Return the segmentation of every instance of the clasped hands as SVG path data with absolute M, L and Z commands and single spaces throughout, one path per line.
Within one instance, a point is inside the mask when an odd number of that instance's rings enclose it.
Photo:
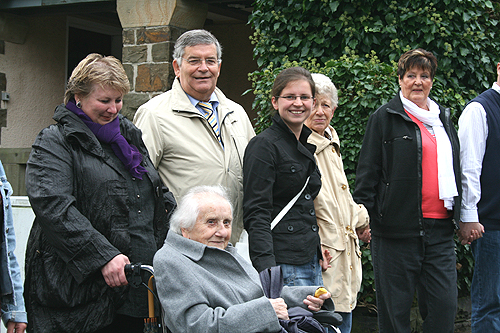
M 482 237 L 484 232 L 484 226 L 479 222 L 463 222 L 459 222 L 460 229 L 456 231 L 460 241 L 462 245 L 471 244 L 473 241 Z

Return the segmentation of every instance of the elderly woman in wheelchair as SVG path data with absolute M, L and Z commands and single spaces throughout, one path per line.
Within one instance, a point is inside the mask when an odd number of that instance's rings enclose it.
M 333 310 L 333 303 L 329 292 L 316 297 L 312 296 L 320 286 L 296 287 L 284 287 L 279 298 L 272 299 L 265 296 L 258 274 L 251 264 L 240 256 L 229 242 L 231 234 L 232 208 L 224 188 L 217 186 L 200 186 L 191 189 L 181 200 L 171 219 L 170 230 L 164 245 L 154 256 L 154 266 L 157 292 L 164 312 L 164 323 L 173 333 L 182 332 L 283 332 L 279 321 L 289 319 L 288 308 L 299 307 L 315 312 L 328 305 Z

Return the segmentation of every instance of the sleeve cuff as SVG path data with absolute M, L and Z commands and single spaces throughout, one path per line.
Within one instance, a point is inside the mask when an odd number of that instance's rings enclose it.
M 2 320 L 5 326 L 6 328 L 7 326 L 8 321 L 26 323 L 28 323 L 27 317 L 27 313 L 22 311 L 14 311 L 10 312 L 4 312 L 2 315 Z
M 466 209 L 462 208 L 461 211 L 460 218 L 461 222 L 465 222 L 463 223 L 470 222 L 478 222 L 479 220 L 478 216 L 477 209 Z

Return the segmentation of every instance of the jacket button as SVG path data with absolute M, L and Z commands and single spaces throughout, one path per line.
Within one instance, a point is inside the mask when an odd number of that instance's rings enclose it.
M 341 189 L 342 187 L 342 190 L 346 190 L 347 189 L 347 185 L 343 184 L 345 185 L 342 185 Z
M 313 215 L 314 217 L 315 213 L 314 209 L 310 209 L 309 213 L 312 217 Z
M 6 228 L 6 233 L 10 232 L 9 231 L 9 228 Z
M 294 230 L 293 226 L 289 225 L 287 228 L 288 231 L 292 232 Z
M 294 165 L 293 164 L 290 168 L 290 170 L 292 173 L 296 172 L 296 169 Z
M 309 194 L 305 194 L 305 198 L 306 200 L 310 200 L 311 199 L 311 195 Z
M 316 232 L 318 230 L 318 226 L 316 225 L 312 225 L 311 227 L 312 231 Z

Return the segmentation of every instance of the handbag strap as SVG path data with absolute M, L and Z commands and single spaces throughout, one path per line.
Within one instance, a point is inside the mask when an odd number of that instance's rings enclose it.
M 305 189 L 306 188 L 310 178 L 310 175 L 306 180 L 306 181 L 303 187 L 297 195 L 291 199 L 291 200 L 279 213 L 273 220 L 271 223 L 271 230 L 273 230 L 283 217 L 290 209 L 298 199 Z
M 283 286 L 283 277 L 282 272 L 280 266 L 274 266 L 264 270 L 259 273 L 260 280 L 266 297 L 275 299 L 280 297 Z

